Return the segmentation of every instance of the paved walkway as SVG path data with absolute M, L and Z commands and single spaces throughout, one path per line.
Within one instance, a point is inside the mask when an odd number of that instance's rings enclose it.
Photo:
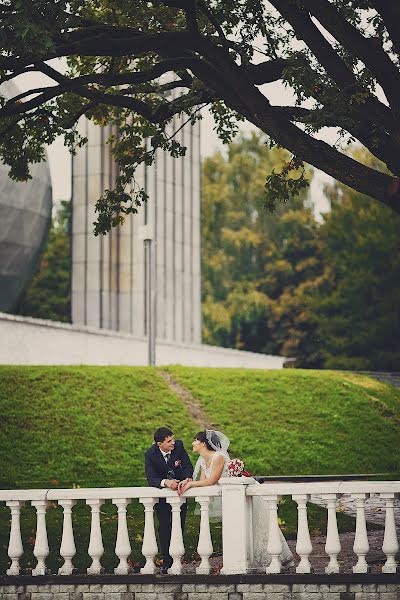
M 358 373 L 368 375 L 381 382 L 390 384 L 397 388 L 400 388 L 400 372 L 388 372 L 366 371 L 355 371 Z
M 381 550 L 383 541 L 383 531 L 370 531 L 368 535 L 370 550 L 366 557 L 372 573 L 377 573 L 381 572 L 382 566 L 386 561 L 386 557 Z M 341 573 L 352 573 L 352 567 L 357 563 L 357 558 L 353 551 L 355 533 L 345 533 L 340 535 L 341 547 L 341 551 L 338 557 Z M 325 568 L 329 562 L 329 558 L 325 551 L 326 536 L 316 536 L 312 538 L 313 552 L 309 557 L 313 573 L 325 573 Z M 222 557 L 218 556 L 210 559 L 212 574 L 219 574 L 222 564 Z M 183 568 L 183 573 L 193 573 L 200 562 L 184 563 Z M 296 540 L 289 540 L 288 544 L 294 556 L 295 566 L 299 563 L 300 559 L 296 553 Z M 295 567 L 283 571 L 286 573 L 295 574 Z
M 367 500 L 366 499 L 365 508 L 366 520 L 383 526 L 385 522 L 385 513 L 384 502 L 380 499 L 378 495 L 374 495 Z M 340 510 L 352 516 L 356 516 L 356 510 L 354 501 L 349 495 L 343 495 L 338 502 L 337 507 Z M 400 526 L 400 500 L 396 499 L 394 503 L 395 507 L 394 512 L 396 525 Z M 312 495 L 311 498 L 311 502 L 322 506 L 326 507 L 326 502 L 320 496 Z

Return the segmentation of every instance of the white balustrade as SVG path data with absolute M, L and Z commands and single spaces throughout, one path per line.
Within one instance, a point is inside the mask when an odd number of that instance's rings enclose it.
M 209 509 L 210 497 L 196 497 L 196 501 L 200 504 L 200 527 L 197 551 L 201 559 L 201 563 L 196 569 L 196 574 L 209 574 L 210 570 L 210 564 L 209 559 L 213 551 L 213 548 L 210 529 L 209 516 Z
M 10 562 L 6 571 L 7 576 L 21 575 L 20 563 L 23 553 L 20 511 L 25 502 L 31 502 L 37 513 L 36 539 L 33 553 L 37 560 L 32 575 L 45 575 L 48 571 L 45 563 L 49 553 L 46 523 L 46 510 L 51 503 L 57 502 L 63 509 L 63 526 L 60 553 L 65 562 L 58 570 L 60 577 L 74 573 L 73 562 L 76 552 L 73 523 L 73 508 L 77 501 L 85 501 L 91 508 L 91 526 L 88 552 L 93 562 L 86 572 L 90 575 L 99 575 L 102 570 L 101 559 L 104 553 L 100 519 L 100 506 L 109 499 L 118 507 L 118 526 L 115 553 L 120 562 L 113 572 L 126 575 L 129 571 L 128 559 L 131 551 L 127 522 L 127 505 L 136 498 L 144 505 L 145 521 L 142 550 L 145 561 L 140 573 L 153 574 L 156 570 L 154 559 L 158 552 L 154 518 L 154 505 L 163 497 L 172 507 L 172 524 L 170 552 L 174 562 L 168 573 L 179 575 L 182 571 L 181 558 L 185 554 L 181 526 L 181 506 L 187 497 L 195 498 L 200 505 L 200 528 L 197 548 L 201 561 L 196 570 L 197 575 L 210 573 L 210 557 L 213 551 L 209 519 L 209 507 L 211 498 L 222 495 L 223 574 L 241 574 L 253 569 L 261 569 L 261 562 L 254 559 L 255 546 L 251 540 L 264 529 L 260 527 L 252 534 L 252 528 L 257 521 L 264 524 L 267 551 L 271 560 L 265 571 L 272 574 L 281 572 L 282 535 L 278 523 L 278 501 L 283 496 L 291 496 L 297 504 L 298 520 L 296 551 L 300 559 L 296 567 L 296 573 L 311 573 L 312 547 L 307 516 L 307 503 L 314 494 L 322 497 L 327 502 L 328 520 L 325 550 L 329 557 L 326 573 L 339 573 L 338 555 L 341 549 L 336 516 L 336 500 L 343 495 L 351 496 L 357 512 L 356 529 L 353 549 L 357 559 L 353 573 L 368 573 L 367 558 L 369 547 L 366 523 L 365 502 L 370 495 L 378 495 L 385 506 L 385 529 L 382 549 L 387 559 L 381 570 L 385 574 L 397 573 L 396 555 L 399 550 L 395 521 L 394 504 L 400 493 L 400 482 L 337 481 L 311 482 L 270 482 L 259 485 L 251 478 L 222 478 L 218 485 L 188 490 L 183 499 L 171 490 L 146 487 L 33 490 L 0 490 L 0 502 L 5 502 L 10 511 L 11 523 L 8 550 Z M 254 505 L 264 505 L 268 509 L 259 511 L 254 521 Z
M 168 570 L 169 574 L 179 575 L 181 573 L 182 569 L 181 559 L 184 554 L 184 547 L 181 523 L 181 505 L 187 501 L 179 496 L 174 497 L 167 497 L 167 503 L 171 504 L 172 514 L 171 538 L 169 552 L 173 560 L 173 564 Z
M 249 516 L 251 499 L 247 497 L 247 490 L 251 484 L 256 483 L 254 479 L 246 477 L 234 478 L 227 477 L 220 479 L 219 485 L 222 489 L 222 502 L 223 524 L 222 531 L 223 553 L 223 565 L 221 571 L 222 574 L 235 574 L 246 573 L 249 567 L 249 559 L 251 554 L 249 548 L 250 538 L 250 520 Z M 210 494 L 210 490 L 206 493 Z
M 396 528 L 394 514 L 394 499 L 396 495 L 393 493 L 381 493 L 380 496 L 385 502 L 386 507 L 384 539 L 382 549 L 387 558 L 386 562 L 382 568 L 382 573 L 396 573 L 397 567 L 395 557 L 399 549 L 399 545 L 396 532 Z
M 353 568 L 354 573 L 368 573 L 368 565 L 366 561 L 366 555 L 369 550 L 365 513 L 365 501 L 369 494 L 353 494 L 350 496 L 354 499 L 356 508 L 356 530 L 353 548 L 354 552 L 357 556 L 358 560 L 356 564 Z
M 10 567 L 6 570 L 7 575 L 18 575 L 20 571 L 20 567 L 19 563 L 20 559 L 23 554 L 23 549 L 20 525 L 20 512 L 21 508 L 25 503 L 24 501 L 13 500 L 5 502 L 11 511 L 11 525 L 8 549 L 8 555 L 12 561 Z
M 37 565 L 32 571 L 32 575 L 36 576 L 39 575 L 45 575 L 46 571 L 45 560 L 49 553 L 46 523 L 46 511 L 49 503 L 45 500 L 37 500 L 30 503 L 36 508 L 37 516 L 37 524 L 35 544 L 33 553 L 37 561 Z
M 307 503 L 310 499 L 310 495 L 306 494 L 300 495 L 293 495 L 293 500 L 296 501 L 298 510 L 298 526 L 297 535 L 296 552 L 300 557 L 300 562 L 296 568 L 296 573 L 311 573 L 311 565 L 309 560 L 309 556 L 312 551 L 312 545 L 309 531 L 307 515 Z
M 337 524 L 336 511 L 336 504 L 337 494 L 323 494 L 322 498 L 327 501 L 328 522 L 327 523 L 327 534 L 325 547 L 325 551 L 328 555 L 330 559 L 325 571 L 328 574 L 339 573 L 339 564 L 337 558 L 341 548 Z
M 269 515 L 269 534 L 267 547 L 267 551 L 271 558 L 271 562 L 266 568 L 266 574 L 278 574 L 281 570 L 281 563 L 278 556 L 281 554 L 283 549 L 278 520 L 278 509 L 277 504 L 281 497 L 277 495 L 268 495 L 266 497 Z
M 130 502 L 130 500 L 125 498 L 118 498 L 111 501 L 117 506 L 118 512 L 118 524 L 116 545 L 115 549 L 115 553 L 119 559 L 119 564 L 114 570 L 115 574 L 123 575 L 128 574 L 129 566 L 127 560 L 131 552 L 131 548 L 129 540 L 129 535 L 128 531 L 126 510 L 127 506 Z
M 59 505 L 63 507 L 63 527 L 62 540 L 60 548 L 60 554 L 64 559 L 64 564 L 59 568 L 58 573 L 60 575 L 69 575 L 73 573 L 73 567 L 72 560 L 76 553 L 76 549 L 74 539 L 72 520 L 72 509 L 76 502 L 76 500 L 68 499 L 58 501 Z
M 88 550 L 88 554 L 92 559 L 92 564 L 87 570 L 87 574 L 92 575 L 96 575 L 101 574 L 102 568 L 100 560 L 104 552 L 104 548 L 102 540 L 102 535 L 100 521 L 100 508 L 104 501 L 103 499 L 89 499 L 85 501 L 91 508 L 91 525 L 90 538 Z
M 139 498 L 139 501 L 144 504 L 145 516 L 145 521 L 142 548 L 142 553 L 146 559 L 146 563 L 140 570 L 142 574 L 153 574 L 155 571 L 155 566 L 154 559 L 158 551 L 157 543 L 154 524 L 154 506 L 159 500 L 155 498 Z

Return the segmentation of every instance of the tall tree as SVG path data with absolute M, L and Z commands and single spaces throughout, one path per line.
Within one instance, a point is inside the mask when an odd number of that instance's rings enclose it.
M 318 252 L 317 225 L 310 206 L 304 206 L 305 196 L 290 198 L 286 208 L 279 207 L 275 214 L 267 217 L 262 209 L 265 174 L 283 165 L 287 159 L 287 152 L 281 149 L 269 150 L 259 135 L 253 134 L 249 137 L 239 137 L 237 142 L 230 144 L 226 158 L 218 153 L 204 161 L 203 170 L 202 230 L 203 340 L 209 343 L 259 352 L 297 356 L 301 365 L 300 353 L 306 353 L 310 364 L 314 346 L 314 327 L 302 295 L 304 288 L 321 270 Z
M 66 322 L 70 321 L 70 224 L 70 202 L 62 201 L 57 208 L 50 231 L 46 248 L 41 257 L 37 271 L 21 297 L 14 312 L 15 314 Z
M 11 0 L 0 7 L 0 83 L 35 70 L 49 76 L 49 85 L 30 90 L 0 104 L 0 156 L 10 167 L 13 178 L 27 178 L 29 163 L 44 159 L 44 146 L 62 132 L 72 149 L 82 142 L 74 126 L 83 114 L 99 123 L 115 123 L 120 134 L 109 139 L 120 169 L 115 189 L 107 191 L 97 204 L 98 220 L 95 233 L 104 233 L 117 224 L 147 196 L 132 183 L 137 163 L 153 161 L 155 148 L 162 147 L 176 156 L 184 151 L 167 132 L 173 116 L 180 113 L 195 121 L 202 106 L 210 105 L 219 135 L 228 142 L 236 130 L 237 119 L 247 119 L 267 135 L 272 143 L 288 149 L 295 157 L 281 173 L 270 173 L 264 202 L 272 210 L 277 200 L 304 186 L 304 176 L 293 176 L 293 168 L 306 161 L 361 193 L 366 194 L 400 213 L 400 4 L 389 0 L 241 0 L 235 2 L 223 0 L 57 0 Z M 333 126 L 360 142 L 388 167 L 386 173 L 356 160 L 313 135 L 325 126 Z M 279 80 L 291 88 L 296 98 L 295 106 L 271 106 L 267 83 Z M 52 59 L 65 58 L 69 66 L 65 74 Z
M 400 359 L 400 217 L 392 214 L 390 210 L 373 202 L 368 198 L 340 184 L 336 184 L 328 189 L 332 210 L 325 215 L 325 222 L 321 225 L 320 233 L 324 274 L 313 286 L 313 292 L 308 298 L 308 305 L 318 330 L 318 346 L 323 358 L 325 367 L 382 370 L 399 370 Z M 384 167 L 363 150 L 357 150 L 356 155 L 361 153 L 363 161 L 370 162 L 376 169 Z

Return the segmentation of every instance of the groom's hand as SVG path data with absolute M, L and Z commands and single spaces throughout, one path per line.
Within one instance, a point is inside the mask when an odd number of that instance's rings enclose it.
M 178 488 L 179 481 L 175 479 L 168 479 L 166 480 L 165 481 L 165 487 L 166 487 L 172 490 L 177 490 Z

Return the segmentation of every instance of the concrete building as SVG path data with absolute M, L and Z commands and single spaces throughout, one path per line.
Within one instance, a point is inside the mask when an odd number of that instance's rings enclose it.
M 109 145 L 105 143 L 111 132 L 110 127 L 101 128 L 86 120 L 81 120 L 81 132 L 89 141 L 73 158 L 72 211 L 72 323 L 127 333 L 136 336 L 147 336 L 152 312 L 156 327 L 156 339 L 186 344 L 201 344 L 200 215 L 200 124 L 183 126 L 181 118 L 175 117 L 171 130 L 178 131 L 177 140 L 187 147 L 186 156 L 175 160 L 167 152 L 157 151 L 154 165 L 141 167 L 138 179 L 149 195 L 149 202 L 140 208 L 138 214 L 129 216 L 123 226 L 114 229 L 106 236 L 94 237 L 93 224 L 96 218 L 95 203 L 105 189 L 112 188 L 116 174 L 116 167 L 112 158 Z M 152 228 L 153 235 L 151 259 L 148 245 L 144 243 L 141 231 L 144 224 Z M 156 291 L 156 301 L 151 306 L 148 301 L 150 284 Z M 148 273 L 151 260 L 152 274 Z

